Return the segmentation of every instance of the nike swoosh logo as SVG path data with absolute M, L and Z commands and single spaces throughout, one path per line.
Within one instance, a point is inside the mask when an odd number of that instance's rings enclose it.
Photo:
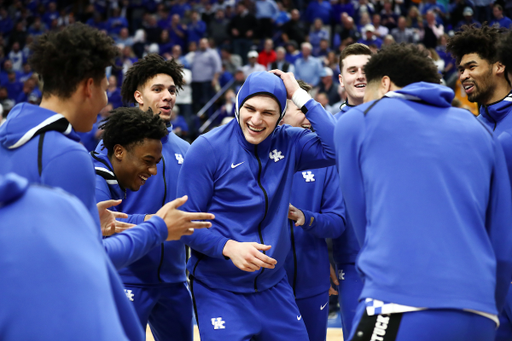
M 320 310 L 322 310 L 327 306 L 328 302 L 322 306 L 320 306 Z
M 300 316 L 297 316 L 297 319 L 299 322 L 302 318 L 301 314 Z
M 231 166 L 232 170 L 233 169 L 244 163 L 246 161 L 239 163 L 235 165 L 235 164 L 232 163 Z

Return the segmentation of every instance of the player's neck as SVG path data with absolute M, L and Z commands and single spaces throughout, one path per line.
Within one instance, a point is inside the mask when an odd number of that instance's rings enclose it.
M 56 96 L 51 95 L 48 97 L 43 97 L 43 98 L 40 104 L 40 107 L 53 111 L 62 115 L 73 125 L 74 121 L 77 116 L 77 106 L 71 98 L 67 99 L 63 99 Z
M 363 98 L 352 98 L 352 97 L 347 95 L 347 99 L 346 101 L 349 106 L 355 106 L 359 105 L 363 103 Z
M 504 77 L 499 77 L 501 78 L 498 78 L 495 90 L 492 94 L 492 95 L 486 103 L 481 103 L 487 105 L 501 101 L 504 98 L 511 92 L 512 88 L 510 84 L 508 82 Z

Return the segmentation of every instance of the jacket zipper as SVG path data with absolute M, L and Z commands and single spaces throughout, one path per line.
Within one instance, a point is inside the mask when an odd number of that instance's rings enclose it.
M 162 157 L 163 168 L 162 175 L 164 183 L 164 195 L 162 201 L 162 206 L 164 206 L 166 202 L 167 188 L 166 180 L 165 175 L 165 168 L 166 168 L 165 164 L 165 160 L 163 156 Z M 159 282 L 163 282 L 162 278 L 161 277 L 161 269 L 163 264 L 164 256 L 164 243 L 161 243 L 161 257 L 157 272 L 157 275 Z
M 289 220 L 290 225 L 291 237 L 291 244 L 293 255 L 294 267 L 293 282 L 292 289 L 293 287 L 294 296 L 296 296 L 296 291 L 297 271 L 297 261 L 295 245 L 294 230 L 294 225 L 292 220 Z
M 258 155 L 257 144 L 255 147 L 255 155 L 258 162 L 259 167 L 258 178 L 258 184 L 264 195 L 265 199 L 265 213 L 263 219 L 259 224 L 258 226 L 258 230 L 260 242 L 260 244 L 264 244 L 261 227 L 262 222 L 265 220 L 267 214 L 268 208 L 268 197 L 267 193 L 261 183 L 261 179 L 262 165 Z M 257 284 L 257 280 L 260 275 L 264 272 L 265 268 L 262 268 L 260 273 L 255 277 L 254 282 L 254 287 L 256 293 L 258 291 Z M 264 250 L 262 254 L 266 254 Z

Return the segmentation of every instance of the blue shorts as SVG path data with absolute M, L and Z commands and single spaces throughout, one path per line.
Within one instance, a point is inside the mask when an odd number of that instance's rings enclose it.
M 267 341 L 282 340 L 309 341 L 303 318 L 295 302 L 293 291 L 285 277 L 273 287 L 264 291 L 247 294 L 237 293 L 224 290 L 210 288 L 191 276 L 191 288 L 201 341 L 210 341 L 214 340 L 223 341 Z
M 473 313 L 452 309 L 432 309 L 396 314 L 367 316 L 366 307 L 364 300 L 358 306 L 349 341 L 368 341 L 372 340 L 387 341 L 481 341 L 494 341 L 496 323 L 489 318 Z
M 344 340 L 348 340 L 349 335 L 352 328 L 352 324 L 358 304 L 358 299 L 362 291 L 363 283 L 357 271 L 354 263 L 345 263 L 343 264 L 336 264 L 336 271 L 338 275 L 339 285 L 338 290 L 339 294 L 338 297 L 339 301 L 343 335 Z
M 305 324 L 309 337 L 309 341 L 325 341 L 326 339 L 329 308 L 329 294 L 328 291 L 311 297 L 300 299 L 296 299 L 296 302 Z
M 193 312 L 191 296 L 186 282 L 181 283 L 175 283 L 156 286 L 138 286 L 125 284 L 125 292 L 127 296 L 133 303 L 137 314 L 145 332 L 148 322 L 155 340 L 160 341 L 178 340 L 189 341 L 193 341 Z

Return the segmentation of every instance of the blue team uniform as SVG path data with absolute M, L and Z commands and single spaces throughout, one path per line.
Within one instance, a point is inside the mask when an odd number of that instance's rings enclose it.
M 315 169 L 298 172 L 294 175 L 291 199 L 291 204 L 302 211 L 305 217 L 305 223 L 301 226 L 295 226 L 295 221 L 288 220 L 290 231 L 291 249 L 286 259 L 285 267 L 289 283 L 292 287 L 297 304 L 304 320 L 310 341 L 324 341 L 326 337 L 329 307 L 328 308 L 330 281 L 330 271 L 328 250 L 325 238 L 338 238 L 345 229 L 345 208 L 339 185 L 338 173 L 335 166 L 325 168 Z
M 343 335 L 344 339 L 348 340 L 358 303 L 358 299 L 363 287 L 363 283 L 361 278 L 357 271 L 355 264 L 360 248 L 348 214 L 346 212 L 346 228 L 343 234 L 339 237 L 332 240 L 333 244 L 333 256 L 339 281 L 338 294 Z M 346 112 L 354 107 L 346 101 L 340 106 L 340 111 L 334 116 L 337 121 Z
M 143 328 L 149 323 L 156 340 L 193 340 L 193 318 L 191 297 L 187 287 L 185 271 L 186 259 L 185 245 L 180 241 L 167 241 L 152 249 L 149 253 L 127 267 L 120 269 L 119 273 L 129 296 L 133 302 Z M 136 224 L 143 222 L 146 214 L 154 214 L 165 204 L 175 199 L 178 175 L 189 144 L 175 135 L 169 126 L 169 134 L 162 139 L 162 159 L 157 166 L 157 175 L 151 176 L 139 190 L 135 192 L 129 190 L 123 191 L 117 183 L 117 179 L 112 179 L 107 184 L 109 177 L 115 176 L 102 141 L 98 145 L 95 153 L 91 153 L 96 171 L 96 201 L 100 201 L 112 199 L 124 199 L 122 203 L 114 208 L 129 215 L 128 222 Z
M 187 194 L 190 198 L 183 206 L 184 210 L 195 212 L 206 211 L 215 214 L 212 228 L 197 230 L 193 235 L 181 237 L 183 241 L 191 247 L 192 254 L 187 266 L 191 276 L 192 290 L 201 338 L 207 340 L 245 340 L 252 337 L 256 340 L 274 340 L 285 337 L 296 340 L 308 340 L 302 317 L 295 303 L 292 290 L 287 282 L 284 264 L 290 249 L 290 240 L 287 225 L 288 208 L 294 174 L 298 171 L 334 165 L 334 158 L 332 141 L 334 118 L 323 109 L 320 104 L 310 99 L 302 108 L 317 133 L 287 126 L 279 126 L 263 141 L 257 145 L 248 143 L 237 120 L 201 136 L 194 141 L 187 155 L 178 181 L 178 196 Z M 221 253 L 229 238 L 241 242 L 255 242 L 272 246 L 267 255 L 277 260 L 275 269 L 263 269 L 253 272 L 242 271 Z M 267 72 L 256 72 L 249 76 L 237 96 L 237 108 L 241 107 L 248 97 L 261 93 L 272 94 L 278 102 L 282 111 L 286 109 L 286 90 L 281 79 Z M 249 316 L 245 311 L 253 311 Z
M 89 211 L 97 226 L 97 238 L 103 245 L 114 266 L 118 269 L 122 268 L 135 261 L 160 244 L 167 238 L 168 234 L 166 225 L 162 218 L 156 216 L 141 224 L 115 236 L 102 240 L 98 213 L 95 196 L 95 180 L 94 169 L 90 156 L 82 145 L 78 143 L 79 139 L 69 122 L 61 115 L 46 109 L 26 103 L 15 105 L 6 121 L 0 128 L 0 160 L 0 174 L 14 172 L 26 178 L 31 182 L 61 188 L 79 198 Z
M 97 226 L 84 206 L 77 198 L 57 189 L 35 185 L 30 186 L 26 179 L 11 173 L 4 176 L 0 175 L 0 219 L 3 227 L 0 231 L 0 247 L 2 251 L 0 258 L 0 289 L 3 294 L 0 316 L 0 333 L 2 341 L 33 340 L 55 340 L 56 336 L 62 339 L 83 341 L 90 340 L 144 340 L 144 333 L 136 324 L 137 318 L 133 309 L 124 295 L 121 283 L 115 269 L 97 240 Z
M 464 340 L 493 340 L 498 313 L 503 307 L 512 274 L 512 218 L 510 185 L 502 150 L 496 138 L 467 111 L 450 107 L 454 92 L 447 87 L 428 83 L 416 83 L 386 94 L 384 98 L 361 105 L 344 114 L 336 124 L 335 141 L 341 188 L 358 239 L 363 246 L 357 260 L 357 266 L 363 277 L 364 283 L 357 319 L 373 317 L 379 319 L 387 312 L 394 321 L 393 314 L 403 315 L 402 325 L 395 326 L 398 331 L 398 340 L 417 339 L 401 331 L 401 326 L 412 333 L 411 325 L 416 325 L 430 315 L 435 322 L 441 320 L 441 315 L 452 314 L 450 321 L 464 321 L 456 325 L 443 337 L 435 336 L 435 340 L 455 340 L 450 336 L 461 332 L 466 322 L 466 331 L 483 330 L 479 338 L 471 336 Z M 422 340 L 433 335 L 444 335 L 438 330 L 422 331 Z M 354 325 L 352 334 L 360 327 Z
M 509 113 L 512 112 L 512 92 L 503 99 L 495 103 L 480 106 L 478 119 L 497 137 L 503 147 L 510 179 L 512 184 L 512 115 Z M 500 322 L 500 326 L 497 332 L 496 341 L 507 341 L 512 339 L 512 289 L 509 288 L 505 306 L 499 316 Z

